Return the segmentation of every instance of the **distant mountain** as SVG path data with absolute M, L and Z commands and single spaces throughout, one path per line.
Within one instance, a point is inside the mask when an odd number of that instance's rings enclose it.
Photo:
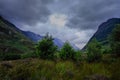
M 31 40 L 36 43 L 44 38 L 44 36 L 39 35 L 29 31 L 23 31 L 21 32 Z M 64 43 L 59 39 L 55 38 L 54 39 L 53 41 L 55 45 L 57 45 L 60 49 L 62 47 Z
M 27 37 L 34 42 L 37 42 L 43 38 L 43 36 L 41 36 L 32 32 L 28 31 L 22 31 L 23 34 Z
M 33 45 L 32 41 L 27 38 L 24 34 L 23 35 L 20 29 L 19 29 L 14 25 L 0 16 L 0 53 L 25 53 L 27 51 L 31 51 L 32 49 L 32 45 Z
M 44 38 L 44 36 L 39 35 L 29 31 L 23 31 L 21 32 L 31 40 L 36 43 Z M 58 46 L 58 48 L 62 48 L 62 47 L 64 44 L 64 42 L 57 38 L 53 38 L 55 39 L 53 41 L 56 46 Z M 77 50 L 80 49 L 73 44 L 70 45 L 75 49 Z
M 58 46 L 60 48 L 62 48 L 63 44 L 64 46 L 64 41 L 63 43 L 60 39 L 54 38 L 53 43 L 54 41 L 54 44 Z
M 88 42 L 86 46 L 85 45 L 84 50 L 90 42 L 91 42 L 91 40 L 95 38 L 104 45 L 107 45 L 108 43 L 108 37 L 111 33 L 113 29 L 114 29 L 116 24 L 120 24 L 120 18 L 114 18 L 110 19 L 103 23 L 99 26 L 97 31 L 96 32 Z

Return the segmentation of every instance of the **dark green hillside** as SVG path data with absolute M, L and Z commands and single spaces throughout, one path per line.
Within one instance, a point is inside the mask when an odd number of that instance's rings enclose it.
M 99 26 L 98 30 L 94 35 L 92 38 L 92 39 L 95 38 L 99 41 L 102 42 L 108 41 L 107 40 L 108 36 L 110 35 L 112 31 L 115 27 L 116 24 L 120 24 L 120 19 L 118 18 L 114 18 L 110 19 Z
M 31 51 L 29 50 L 33 47 L 30 46 L 32 46 L 32 42 L 28 39 L 26 39 L 28 38 L 24 36 L 21 32 L 21 30 L 20 30 L 12 24 L 6 20 L 1 17 L 0 18 L 0 53 L 18 53 L 16 54 L 20 53 L 24 53 L 28 51 Z
M 88 42 L 88 44 L 82 49 L 86 49 L 86 46 L 94 39 L 98 39 L 96 40 L 100 42 L 104 45 L 108 45 L 108 40 L 109 34 L 110 36 L 112 32 L 115 27 L 116 24 L 120 24 L 120 18 L 114 18 L 110 19 L 103 23 L 99 26 L 97 31 L 96 32 L 91 38 Z

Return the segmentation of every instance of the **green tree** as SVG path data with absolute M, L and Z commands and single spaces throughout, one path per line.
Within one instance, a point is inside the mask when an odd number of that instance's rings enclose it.
M 52 36 L 49 36 L 48 32 L 45 37 L 40 41 L 36 47 L 36 52 L 39 57 L 43 59 L 53 59 L 54 57 L 54 55 L 57 50 L 57 46 L 55 46 L 53 40 Z
M 116 55 L 116 56 L 120 56 L 120 24 L 117 24 L 113 30 L 111 35 L 110 36 L 110 46 L 112 50 L 112 53 Z
M 77 52 L 76 50 L 74 57 L 76 61 L 80 61 L 84 58 L 82 58 L 82 53 L 79 49 Z
M 60 54 L 60 58 L 65 60 L 68 59 L 74 59 L 75 51 L 72 47 L 68 41 L 66 42 L 65 43 L 61 49 Z
M 94 38 L 91 42 L 91 43 L 88 44 L 87 51 L 88 51 L 87 54 L 87 59 L 89 62 L 98 61 L 101 59 L 102 55 L 101 48 L 102 48 L 99 42 L 95 39 Z

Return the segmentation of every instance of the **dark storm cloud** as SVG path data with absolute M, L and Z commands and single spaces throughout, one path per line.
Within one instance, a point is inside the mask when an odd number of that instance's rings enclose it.
M 102 23 L 104 21 L 110 18 L 115 17 L 120 17 L 120 9 L 119 11 L 120 5 L 120 0 L 106 0 L 108 1 L 104 0 L 79 0 L 77 5 L 70 7 L 70 12 L 72 12 L 72 15 L 67 25 L 72 28 L 76 28 L 84 30 L 92 29 L 96 29 L 98 25 Z
M 28 25 L 32 25 L 37 23 L 39 21 L 44 22 L 46 21 L 48 16 L 50 15 L 50 11 L 48 10 L 47 5 L 53 1 L 54 0 L 0 0 L 0 15 L 1 15 L 9 20 L 13 22 L 20 23 Z

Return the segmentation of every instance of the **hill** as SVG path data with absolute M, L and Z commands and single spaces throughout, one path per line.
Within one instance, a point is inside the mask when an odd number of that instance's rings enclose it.
M 99 26 L 97 31 L 96 32 L 91 38 L 83 49 L 85 49 L 87 46 L 91 41 L 91 40 L 95 38 L 96 39 L 98 39 L 96 40 L 100 42 L 104 45 L 108 45 L 109 43 L 108 42 L 108 38 L 112 31 L 115 27 L 116 24 L 120 24 L 120 18 L 112 18 L 103 23 Z
M 31 51 L 33 45 L 32 41 L 27 38 L 24 34 L 23 35 L 20 29 L 19 29 L 14 25 L 0 16 L 0 52 L 3 53 L 15 53 L 19 54 L 20 53 L 24 53 L 28 51 Z

